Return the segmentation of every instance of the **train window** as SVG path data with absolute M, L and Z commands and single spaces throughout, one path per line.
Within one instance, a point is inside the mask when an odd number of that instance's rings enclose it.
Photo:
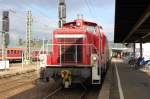
M 10 54 L 10 50 L 7 50 L 7 54 Z
M 37 51 L 34 51 L 34 54 L 37 54 Z
M 18 54 L 20 54 L 20 51 L 18 51 Z
M 0 54 L 2 54 L 2 50 L 0 48 Z
M 16 54 L 19 54 L 19 51 L 17 49 Z
M 40 52 L 36 51 L 36 55 L 37 54 Z
M 11 50 L 11 54 L 13 54 L 13 50 Z
M 16 50 L 14 50 L 14 54 L 16 54 Z

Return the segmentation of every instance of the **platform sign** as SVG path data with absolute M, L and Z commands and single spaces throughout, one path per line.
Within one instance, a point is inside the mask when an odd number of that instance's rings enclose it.
M 9 61 L 7 60 L 3 60 L 5 61 L 0 61 L 0 70 L 3 69 L 9 69 Z
M 47 55 L 45 54 L 40 54 L 39 58 L 40 60 L 40 67 L 45 67 L 47 64 Z

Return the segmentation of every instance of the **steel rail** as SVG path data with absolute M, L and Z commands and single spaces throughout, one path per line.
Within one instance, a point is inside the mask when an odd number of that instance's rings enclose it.
M 62 87 L 60 87 L 58 88 L 51 93 L 49 94 L 45 97 L 42 99 L 47 99 L 52 96 L 54 95 L 62 89 Z

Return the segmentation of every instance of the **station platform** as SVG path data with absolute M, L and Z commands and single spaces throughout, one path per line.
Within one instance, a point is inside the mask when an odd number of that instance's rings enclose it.
M 14 64 L 10 64 L 10 68 L 5 70 L 4 68 L 4 70 L 0 70 L 0 79 L 3 78 L 7 78 L 13 76 L 18 75 L 29 72 L 33 72 L 37 70 L 37 64 L 35 63 L 28 65 L 30 64 L 26 65 L 27 64 L 22 65 L 22 63 L 12 63 Z
M 150 70 L 147 68 L 134 69 L 130 67 L 127 63 L 124 62 L 124 60 L 118 59 L 112 59 L 112 61 L 109 69 L 103 84 L 101 91 L 99 95 L 99 99 L 150 99 Z

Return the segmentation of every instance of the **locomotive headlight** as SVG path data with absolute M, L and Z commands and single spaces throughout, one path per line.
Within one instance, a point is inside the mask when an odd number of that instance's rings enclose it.
M 96 55 L 95 57 L 94 55 L 93 60 L 96 61 L 97 59 Z
M 78 22 L 77 25 L 78 26 L 82 25 Z

